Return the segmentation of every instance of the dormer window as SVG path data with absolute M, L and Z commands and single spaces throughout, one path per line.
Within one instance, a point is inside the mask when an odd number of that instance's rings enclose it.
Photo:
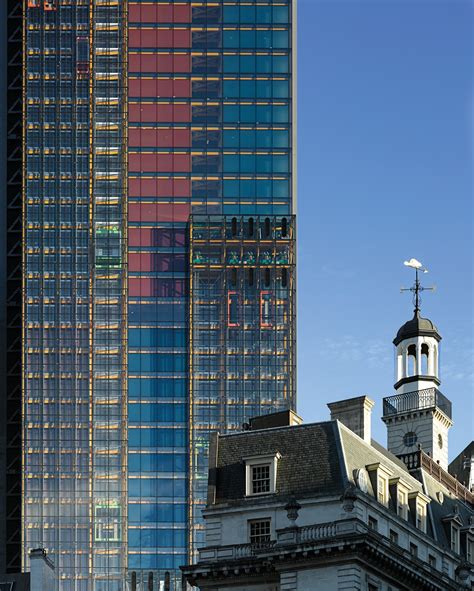
M 408 520 L 408 501 L 409 485 L 403 481 L 400 477 L 390 479 L 390 492 L 393 504 L 396 509 L 396 512 L 399 517 L 405 520 Z
M 270 493 L 271 489 L 271 464 L 259 464 L 251 467 L 251 484 L 252 494 L 257 494 Z
M 454 522 L 451 522 L 451 529 L 450 542 L 451 550 L 457 554 L 461 553 L 460 552 L 460 529 L 459 525 Z
M 255 496 L 275 493 L 276 487 L 277 464 L 280 454 L 268 456 L 256 456 L 244 459 L 246 467 L 246 496 Z
M 384 506 L 388 506 L 389 500 L 389 480 L 392 473 L 379 463 L 366 466 L 369 473 L 374 493 L 379 503 L 383 504 Z
M 409 504 L 411 512 L 414 517 L 414 521 L 417 528 L 424 533 L 428 532 L 427 531 L 427 506 L 431 499 L 419 491 L 415 491 L 408 494 Z

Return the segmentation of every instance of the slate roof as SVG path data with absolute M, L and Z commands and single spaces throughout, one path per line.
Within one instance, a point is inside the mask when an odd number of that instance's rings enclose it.
M 427 473 L 419 471 L 424 483 L 426 494 L 432 499 L 429 508 L 432 518 L 432 524 L 435 531 L 434 536 L 437 540 L 439 544 L 446 548 L 450 548 L 450 543 L 449 532 L 450 524 L 445 520 L 457 512 L 462 523 L 462 527 L 468 527 L 473 516 L 473 511 L 463 502 L 455 498 L 444 485 Z M 442 500 L 437 497 L 439 492 L 443 493 Z
M 299 498 L 310 496 L 341 494 L 347 482 L 343 475 L 343 465 L 336 420 L 327 422 L 261 430 L 219 436 L 217 457 L 214 466 L 210 465 L 210 485 L 215 484 L 215 503 L 237 503 L 245 500 L 245 464 L 242 458 L 260 455 L 272 455 L 278 452 L 281 456 L 278 462 L 276 489 L 277 494 L 283 496 L 295 495 Z
M 395 456 L 386 450 L 382 450 L 381 445 L 371 446 L 341 423 L 339 423 L 339 428 L 348 478 L 355 484 L 354 475 L 356 469 L 372 464 L 381 463 L 392 472 L 392 477 L 398 477 L 402 478 L 410 484 L 412 489 L 422 492 L 422 484 L 409 473 L 404 463 Z
M 465 528 L 474 517 L 472 509 L 468 505 L 452 496 L 446 487 L 422 469 L 409 471 L 403 462 L 375 441 L 370 445 L 337 420 L 327 422 L 281 427 L 214 436 L 210 451 L 208 505 L 236 505 L 266 503 L 275 499 L 275 494 L 248 498 L 245 494 L 245 458 L 256 456 L 269 456 L 279 453 L 276 488 L 276 499 L 287 498 L 294 496 L 298 499 L 321 496 L 342 495 L 349 482 L 355 483 L 355 470 L 371 464 L 381 463 L 395 478 L 400 477 L 407 483 L 412 491 L 422 492 L 432 499 L 429 509 L 428 533 L 444 547 L 449 548 L 449 523 L 445 520 L 456 512 Z M 444 498 L 440 503 L 438 492 L 443 492 Z M 374 494 L 369 481 L 369 493 Z

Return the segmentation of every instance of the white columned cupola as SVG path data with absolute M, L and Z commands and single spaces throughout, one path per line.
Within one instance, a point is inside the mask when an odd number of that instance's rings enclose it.
M 396 382 L 394 386 L 396 391 L 401 394 L 408 392 L 419 391 L 430 388 L 436 388 L 440 385 L 439 370 L 439 345 L 441 337 L 436 327 L 431 320 L 421 317 L 419 310 L 415 310 L 414 316 L 400 328 L 393 342 L 396 349 Z
M 452 426 L 451 413 L 451 403 L 439 390 L 440 383 L 439 352 L 441 336 L 435 324 L 429 319 L 421 317 L 420 304 L 420 292 L 424 290 L 418 279 L 418 271 L 423 270 L 420 263 L 413 258 L 407 265 L 416 268 L 416 280 L 413 288 L 415 308 L 413 318 L 402 325 L 393 341 L 395 348 L 395 394 L 384 399 L 383 420 L 387 424 L 388 450 L 397 455 L 405 455 L 416 451 L 421 448 L 446 470 L 448 466 L 448 430 Z

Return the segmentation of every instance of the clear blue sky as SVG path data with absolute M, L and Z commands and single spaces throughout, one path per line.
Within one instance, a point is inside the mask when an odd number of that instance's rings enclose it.
M 307 422 L 328 418 L 327 401 L 365 394 L 376 400 L 373 419 L 374 437 L 385 444 L 385 428 L 380 419 L 383 396 L 393 393 L 393 339 L 399 327 L 412 316 L 411 294 L 400 295 L 399 287 L 412 285 L 412 273 L 401 264 L 407 258 L 416 257 L 431 270 L 422 280 L 437 285 L 437 292 L 423 295 L 422 314 L 434 320 L 441 333 L 441 391 L 453 401 L 455 423 L 450 433 L 450 458 L 454 457 L 474 436 L 473 403 L 474 394 L 473 293 L 473 202 L 472 143 L 473 121 L 473 5 L 470 0 L 298 0 L 298 222 L 299 226 L 298 295 L 298 410 Z

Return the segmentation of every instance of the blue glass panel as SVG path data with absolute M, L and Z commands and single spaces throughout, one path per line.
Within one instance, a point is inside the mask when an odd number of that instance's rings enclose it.
M 182 478 L 181 479 L 173 478 L 137 478 L 129 477 L 128 486 L 129 497 L 185 497 L 187 492 L 186 489 L 186 480 Z
M 238 73 L 239 71 L 239 56 L 237 55 L 224 55 L 223 60 L 223 71 L 227 73 Z
M 275 55 L 272 59 L 273 65 L 272 70 L 276 73 L 289 73 L 289 57 L 286 55 Z
M 237 6 L 224 6 L 223 9 L 223 22 L 227 24 L 238 24 L 239 20 L 239 7 Z
M 186 395 L 186 381 L 183 379 L 160 378 L 162 379 L 144 378 L 134 378 L 129 379 L 128 394 L 130 398 L 184 398 Z
M 254 73 L 255 69 L 255 64 L 256 62 L 255 55 L 241 55 L 240 58 L 240 72 L 243 73 Z
M 128 308 L 129 312 L 129 323 L 169 323 L 171 324 L 177 321 L 184 321 L 185 317 L 185 308 L 184 304 L 178 303 L 164 303 L 162 304 L 130 304 Z
M 256 9 L 256 13 L 255 18 L 257 23 L 271 23 L 272 18 L 271 7 L 269 6 L 257 6 Z M 248 7 L 242 7 L 242 9 L 246 8 Z
M 186 555 L 184 554 L 176 554 L 168 555 L 162 554 L 158 555 L 152 554 L 153 555 L 143 554 L 129 554 L 128 564 L 129 570 L 154 569 L 175 569 L 179 570 L 179 567 L 187 564 Z
M 129 404 L 129 420 L 132 422 L 184 422 L 186 415 L 186 407 L 184 404 L 152 403 Z
M 274 6 L 273 9 L 273 22 L 278 24 L 283 23 L 289 23 L 289 12 L 288 7 L 284 6 Z
M 284 48 L 288 48 L 289 44 L 289 35 L 288 31 L 273 31 L 273 48 L 277 49 Z
M 273 122 L 280 123 L 287 123 L 289 120 L 289 109 L 287 105 L 273 105 Z
M 237 105 L 224 105 L 223 110 L 223 118 L 224 122 L 231 123 L 238 122 L 239 120 L 239 106 Z
M 186 547 L 186 531 L 183 529 L 162 529 L 146 528 L 144 529 L 129 529 L 128 536 L 128 542 L 130 547 L 140 548 L 141 547 Z
M 162 328 L 158 329 L 148 328 L 130 328 L 128 334 L 128 341 L 129 347 L 183 347 L 186 343 L 186 331 L 183 329 L 178 329 Z
M 272 82 L 272 96 L 275 98 L 289 98 L 289 82 L 285 80 L 277 80 Z
M 227 30 L 223 32 L 223 40 L 222 40 L 224 48 L 239 48 L 239 30 Z
M 184 472 L 186 468 L 187 456 L 184 454 L 148 453 L 137 454 L 132 452 L 128 454 L 129 462 L 129 471 L 134 473 L 149 472 Z
M 186 431 L 182 429 L 169 429 L 163 428 L 159 429 L 155 428 L 129 428 L 128 435 L 128 440 L 129 448 L 139 447 L 137 448 L 154 446 L 161 447 L 181 447 L 186 445 Z
M 186 355 L 178 353 L 174 354 L 170 353 L 131 353 L 128 357 L 128 365 L 129 373 L 170 372 L 185 372 L 187 359 Z
M 149 504 L 144 503 L 138 504 L 130 503 L 128 508 L 129 512 L 129 521 L 132 523 L 158 522 L 158 521 L 167 523 L 174 522 L 179 522 L 184 523 L 186 520 L 186 504 L 174 504 L 170 503 L 156 504 L 153 503 Z
M 237 98 L 240 96 L 239 89 L 239 83 L 236 79 L 231 81 L 224 81 L 223 88 L 223 92 L 224 98 Z

